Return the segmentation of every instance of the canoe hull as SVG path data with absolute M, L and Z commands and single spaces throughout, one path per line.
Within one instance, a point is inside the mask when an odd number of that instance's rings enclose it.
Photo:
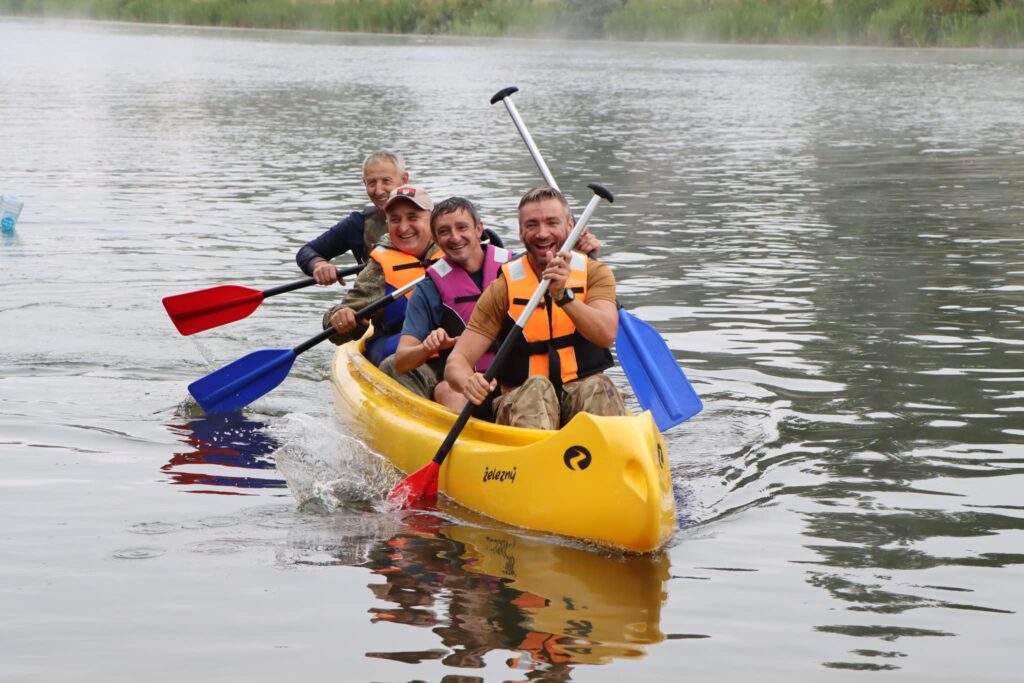
M 460 505 L 512 525 L 577 538 L 603 545 L 638 552 L 659 551 L 675 530 L 676 512 L 666 446 L 649 413 L 625 417 L 597 417 L 582 412 L 558 432 L 508 427 L 470 419 L 440 471 L 439 490 Z M 457 415 L 435 403 L 413 395 L 375 368 L 360 352 L 356 341 L 338 348 L 331 373 L 340 419 L 353 434 L 408 475 L 427 464 L 451 428 Z

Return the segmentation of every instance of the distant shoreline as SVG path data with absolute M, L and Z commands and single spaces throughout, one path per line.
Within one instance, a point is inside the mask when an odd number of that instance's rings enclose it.
M 375 0 L 118 0 L 0 0 L 0 15 L 45 18 L 83 19 L 234 28 L 308 30 L 373 34 L 566 39 L 584 39 L 756 45 L 793 45 L 851 47 L 947 47 L 1024 48 L 1024 0 Z

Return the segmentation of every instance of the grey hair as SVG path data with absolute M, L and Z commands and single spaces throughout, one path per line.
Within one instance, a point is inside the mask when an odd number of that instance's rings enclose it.
M 396 168 L 400 178 L 406 171 L 405 161 L 401 154 L 385 149 L 381 149 L 372 152 L 365 157 L 363 164 L 364 175 L 366 167 L 371 163 L 378 162 L 387 162 L 392 163 Z

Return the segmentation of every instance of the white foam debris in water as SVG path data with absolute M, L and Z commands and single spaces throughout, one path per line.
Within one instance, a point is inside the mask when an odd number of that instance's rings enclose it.
M 346 433 L 340 425 L 333 419 L 293 413 L 285 416 L 268 429 L 282 445 L 273 454 L 277 468 L 301 507 L 322 509 L 328 512 L 336 510 L 348 503 L 378 501 L 397 480 L 397 473 L 378 456 L 369 451 L 363 443 Z

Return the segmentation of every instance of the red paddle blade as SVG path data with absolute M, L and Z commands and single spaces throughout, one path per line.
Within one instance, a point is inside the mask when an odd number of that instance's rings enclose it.
M 388 510 L 397 510 L 432 505 L 437 501 L 438 479 L 440 465 L 433 460 L 425 466 L 404 479 L 390 491 L 387 497 L 386 506 Z
M 224 285 L 194 292 L 165 297 L 162 303 L 179 332 L 186 336 L 215 327 L 239 320 L 251 314 L 260 304 L 264 298 L 263 292 L 238 285 Z

